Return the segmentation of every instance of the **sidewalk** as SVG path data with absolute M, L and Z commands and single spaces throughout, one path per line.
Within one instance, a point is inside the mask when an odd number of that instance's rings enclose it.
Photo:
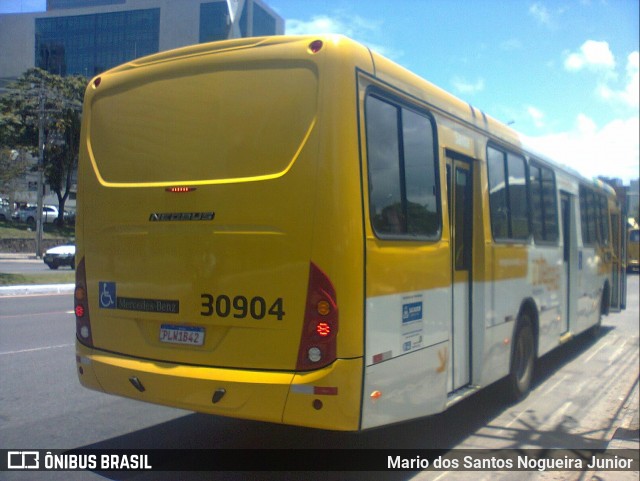
M 614 433 L 612 438 L 607 447 L 608 450 L 628 450 L 628 454 L 634 459 L 637 465 L 640 455 L 639 428 L 639 382 L 637 379 L 629 394 L 624 401 L 619 414 L 614 424 L 617 428 Z M 594 480 L 637 481 L 640 479 L 640 475 L 638 471 L 615 471 L 599 470 L 586 473 L 587 475 L 582 479 Z M 613 452 L 612 457 L 619 453 Z
M 72 294 L 75 286 L 74 284 L 51 284 L 49 285 L 27 285 L 5 286 L 0 286 L 0 297 L 37 295 Z
M 4 260 L 6 261 L 10 261 L 14 260 L 18 261 L 31 260 L 37 260 L 35 253 L 10 253 L 0 252 L 0 261 Z

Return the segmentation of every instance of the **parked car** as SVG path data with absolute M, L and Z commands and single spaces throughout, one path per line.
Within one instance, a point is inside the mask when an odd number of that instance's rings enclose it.
M 35 225 L 36 217 L 36 206 L 30 206 L 25 209 L 19 211 L 18 215 L 18 219 L 20 222 L 24 222 L 30 225 Z M 54 223 L 58 217 L 58 208 L 54 206 L 50 205 L 44 205 L 43 208 L 42 219 L 43 223 Z
M 49 249 L 45 252 L 44 259 L 45 264 L 51 269 L 58 269 L 58 267 L 66 265 L 74 269 L 75 267 L 75 244 L 66 244 L 55 247 Z
M 65 223 L 66 223 L 70 225 L 74 223 L 75 222 L 76 212 L 74 211 L 69 211 L 65 210 L 63 216 Z
M 11 209 L 10 205 L 8 201 L 4 199 L 0 199 L 0 221 L 10 221 L 11 219 Z

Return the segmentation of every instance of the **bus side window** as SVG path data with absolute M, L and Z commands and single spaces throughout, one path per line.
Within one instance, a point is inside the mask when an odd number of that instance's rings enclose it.
M 528 187 L 526 172 L 526 166 L 524 158 L 518 155 L 504 152 L 490 146 L 487 150 L 487 156 L 489 184 L 491 222 L 493 237 L 497 240 L 525 240 L 529 238 L 530 234 L 529 216 L 530 210 L 527 191 Z
M 366 127 L 369 185 L 370 216 L 374 231 L 379 237 L 436 238 L 441 234 L 437 182 L 437 168 L 434 142 L 433 123 L 428 116 L 369 94 L 366 101 Z
M 549 243 L 556 243 L 559 237 L 557 204 L 556 197 L 555 178 L 552 169 L 533 164 L 529 168 L 530 174 L 530 181 L 532 208 L 532 223 L 534 239 L 536 243 L 544 242 Z

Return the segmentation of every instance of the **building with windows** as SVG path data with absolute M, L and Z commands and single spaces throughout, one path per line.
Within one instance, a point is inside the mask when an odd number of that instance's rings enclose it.
M 284 20 L 260 0 L 47 0 L 47 11 L 41 12 L 0 15 L 0 82 L 14 79 L 30 68 L 38 67 L 59 75 L 82 75 L 90 77 L 110 68 L 135 58 L 187 45 L 231 38 L 284 34 Z

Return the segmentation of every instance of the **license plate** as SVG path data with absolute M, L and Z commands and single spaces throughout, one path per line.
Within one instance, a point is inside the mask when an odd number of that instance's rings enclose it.
M 175 344 L 200 346 L 204 344 L 205 329 L 201 327 L 186 326 L 162 324 L 160 328 L 160 341 L 162 342 Z

